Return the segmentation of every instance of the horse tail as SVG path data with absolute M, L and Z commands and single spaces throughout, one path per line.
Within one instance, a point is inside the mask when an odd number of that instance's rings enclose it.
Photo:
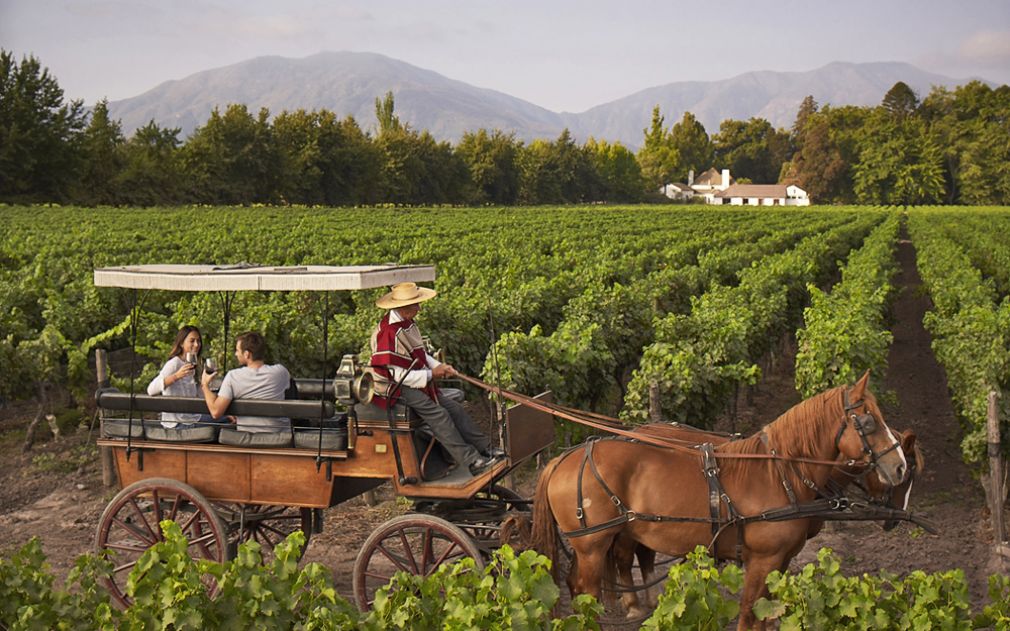
M 547 493 L 550 478 L 563 459 L 560 455 L 549 462 L 539 476 L 533 502 L 533 523 L 530 540 L 531 547 L 548 558 L 551 562 L 552 574 L 556 582 L 559 574 L 558 562 L 558 537 L 557 522 L 551 509 Z

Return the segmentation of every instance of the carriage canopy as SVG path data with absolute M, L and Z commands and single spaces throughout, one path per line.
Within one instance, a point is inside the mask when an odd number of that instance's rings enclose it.
M 329 291 L 369 289 L 390 286 L 400 282 L 432 282 L 435 278 L 435 267 L 430 265 L 394 265 L 331 266 L 321 265 L 289 266 L 265 266 L 242 263 L 233 265 L 154 264 L 99 268 L 94 271 L 94 286 L 177 291 Z

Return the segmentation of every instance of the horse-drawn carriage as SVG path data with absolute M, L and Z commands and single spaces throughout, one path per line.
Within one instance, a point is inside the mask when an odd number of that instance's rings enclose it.
M 749 567 L 740 626 L 755 622 L 749 607 L 761 592 L 767 571 L 783 568 L 826 519 L 917 520 L 906 509 L 911 473 L 918 463 L 911 438 L 889 430 L 864 379 L 852 388 L 840 387 L 800 404 L 747 440 L 735 441 L 667 426 L 629 430 L 614 419 L 561 406 L 544 399 L 492 388 L 502 397 L 522 404 L 504 416 L 503 446 L 508 458 L 473 477 L 464 467 L 446 470 L 421 422 L 401 406 L 382 409 L 370 404 L 366 374 L 354 356 L 344 356 L 334 377 L 296 380 L 302 400 L 234 400 L 227 413 L 304 419 L 289 431 L 260 438 L 210 425 L 175 431 L 143 416 L 155 412 L 206 413 L 205 400 L 139 395 L 103 388 L 96 394 L 104 434 L 98 446 L 112 450 L 122 489 L 108 505 L 98 527 L 96 547 L 109 553 L 115 569 L 107 584 L 116 601 L 126 604 L 125 579 L 141 554 L 161 538 L 159 521 L 172 518 L 183 528 L 194 556 L 224 561 L 242 540 L 259 540 L 268 556 L 275 542 L 298 527 L 308 536 L 322 530 L 322 511 L 388 481 L 397 495 L 414 501 L 414 512 L 384 522 L 364 541 L 352 571 L 355 600 L 364 610 L 397 570 L 426 575 L 442 563 L 473 556 L 479 566 L 499 541 L 499 527 L 508 510 L 530 511 L 529 503 L 496 481 L 553 443 L 553 417 L 566 419 L 617 435 L 619 439 L 592 440 L 557 457 L 541 473 L 534 509 L 532 544 L 543 553 L 555 551 L 558 530 L 568 538 L 572 553 L 571 591 L 600 594 L 603 572 L 616 568 L 625 586 L 630 585 L 631 557 L 638 555 L 644 576 L 658 550 L 678 557 L 704 543 L 719 557 L 741 559 Z M 431 282 L 435 275 L 431 266 L 307 267 L 229 267 L 163 265 L 96 269 L 95 285 L 145 290 L 216 291 L 224 294 L 226 340 L 230 303 L 235 291 L 336 291 L 386 287 L 402 281 Z M 837 473 L 842 485 L 877 484 L 877 504 L 856 505 L 830 484 Z M 134 299 L 134 344 L 139 310 Z M 624 602 L 632 610 L 638 603 L 632 594 Z M 327 316 L 323 313 L 324 363 Z M 488 387 L 463 375 L 463 381 Z
M 368 379 L 354 356 L 344 356 L 334 377 L 326 379 L 295 379 L 300 400 L 233 400 L 227 414 L 298 419 L 287 432 L 252 434 L 209 423 L 183 428 L 165 428 L 152 413 L 207 413 L 205 399 L 139 395 L 103 386 L 95 395 L 103 426 L 99 447 L 111 450 L 122 490 L 111 500 L 100 519 L 95 546 L 108 553 L 115 567 L 106 584 L 117 602 L 127 605 L 126 578 L 142 553 L 161 539 L 160 520 L 173 519 L 183 528 L 193 556 L 222 561 L 234 554 L 238 543 L 251 539 L 260 542 L 267 557 L 275 544 L 298 528 L 307 538 L 322 531 L 322 511 L 390 481 L 396 494 L 414 501 L 415 511 L 383 522 L 365 541 L 354 564 L 353 581 L 356 603 L 364 609 L 398 569 L 425 575 L 442 563 L 473 556 L 479 567 L 497 544 L 499 523 L 508 509 L 528 507 L 528 502 L 496 482 L 554 441 L 551 415 L 527 408 L 507 413 L 503 434 L 505 458 L 474 477 L 463 467 L 447 468 L 420 420 L 401 405 L 384 410 L 369 402 Z M 436 271 L 430 266 L 283 267 L 164 265 L 95 269 L 95 286 L 133 289 L 133 343 L 139 311 L 137 293 L 152 290 L 222 292 L 226 338 L 231 300 L 236 291 L 339 291 L 386 287 L 402 281 L 431 282 Z M 324 358 L 327 317 L 323 314 Z

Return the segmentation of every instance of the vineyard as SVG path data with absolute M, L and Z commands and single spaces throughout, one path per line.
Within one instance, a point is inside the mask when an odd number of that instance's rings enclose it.
M 812 207 L 804 210 L 597 206 L 521 208 L 347 208 L 201 207 L 158 209 L 0 207 L 0 400 L 54 407 L 92 406 L 94 349 L 110 350 L 116 385 L 141 389 L 159 368 L 176 329 L 183 324 L 199 325 L 210 352 L 223 359 L 229 354 L 217 295 L 150 292 L 141 296 L 136 358 L 131 358 L 129 314 L 136 296 L 127 290 L 95 289 L 91 277 L 94 267 L 149 263 L 304 265 L 314 264 L 427 263 L 436 265 L 438 298 L 424 305 L 423 328 L 461 371 L 524 393 L 551 389 L 560 403 L 641 423 L 656 417 L 711 428 L 753 429 L 784 411 L 781 405 L 855 379 L 870 369 L 875 391 L 885 394 L 891 426 L 914 428 L 925 445 L 927 467 L 951 494 L 963 483 L 962 500 L 978 513 L 979 477 L 987 474 L 986 414 L 989 392 L 1000 392 L 1003 454 L 1010 452 L 1010 208 L 925 208 Z M 379 290 L 326 295 L 237 293 L 229 335 L 254 329 L 266 335 L 273 357 L 301 377 L 331 375 L 341 354 L 361 352 L 381 312 L 373 305 Z M 891 366 L 901 326 L 919 326 L 902 318 L 898 300 L 925 300 L 927 340 L 915 350 L 940 364 L 943 380 L 935 396 L 951 408 L 955 424 L 943 430 L 915 418 L 897 383 L 918 369 Z M 923 293 L 914 297 L 901 290 L 902 254 L 908 250 Z M 560 424 L 558 447 L 583 439 L 585 431 Z M 985 577 L 954 586 L 977 600 Z M 0 509 L 0 524 L 15 510 L 25 501 L 5 500 Z M 83 552 L 91 542 L 83 533 L 76 551 Z M 956 482 L 945 466 L 963 469 Z

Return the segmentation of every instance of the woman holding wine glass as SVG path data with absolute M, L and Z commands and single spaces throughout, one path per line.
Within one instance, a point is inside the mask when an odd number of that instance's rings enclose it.
M 183 326 L 177 334 L 168 359 L 157 376 L 152 380 L 147 389 L 149 395 L 159 395 L 179 397 L 200 397 L 196 370 L 202 348 L 202 338 L 199 329 L 194 326 Z M 162 412 L 161 423 L 165 428 L 186 427 L 198 422 L 212 420 L 210 415 L 206 414 Z

